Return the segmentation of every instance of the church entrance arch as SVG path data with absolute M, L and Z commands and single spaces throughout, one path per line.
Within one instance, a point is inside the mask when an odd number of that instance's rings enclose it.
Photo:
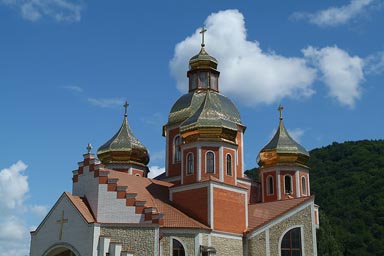
M 80 255 L 74 247 L 68 244 L 56 244 L 47 250 L 43 255 L 46 256 L 80 256 Z

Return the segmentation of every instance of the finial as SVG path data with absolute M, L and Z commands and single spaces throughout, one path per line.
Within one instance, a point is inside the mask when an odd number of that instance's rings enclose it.
M 203 27 L 205 26 L 203 26 L 200 32 L 202 35 L 202 40 L 201 47 L 205 47 L 204 37 L 204 33 L 208 30 Z
M 284 107 L 280 104 L 278 108 L 278 110 L 280 113 L 280 120 L 283 120 L 282 112 L 283 112 Z
M 127 110 L 129 105 L 127 101 L 124 102 L 126 103 L 122 106 L 125 108 L 125 112 L 124 116 L 127 117 Z
M 90 153 L 92 149 L 92 146 L 89 142 L 86 148 L 87 150 L 88 155 Z

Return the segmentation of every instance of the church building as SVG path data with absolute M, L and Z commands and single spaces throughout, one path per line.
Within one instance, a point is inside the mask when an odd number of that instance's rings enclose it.
M 200 52 L 190 59 L 188 72 L 189 90 L 174 103 L 162 131 L 166 143 L 165 172 L 154 179 L 148 179 L 149 154 L 146 148 L 135 136 L 128 123 L 126 102 L 123 121 L 117 133 L 97 150 L 97 155 L 93 154 L 90 144 L 73 174 L 72 192 L 64 192 L 35 231 L 31 232 L 30 256 L 126 256 L 130 255 L 177 256 L 206 256 L 210 255 L 231 256 L 237 255 L 252 256 L 308 256 L 317 255 L 316 230 L 319 226 L 318 208 L 311 193 L 308 162 L 310 154 L 289 135 L 283 123 L 282 106 L 279 107 L 280 115 L 277 130 L 270 142 L 259 151 L 257 158 L 259 181 L 252 180 L 244 174 L 244 134 L 246 127 L 241 120 L 239 112 L 231 100 L 219 92 L 219 78 L 218 61 L 207 53 L 203 40 Z

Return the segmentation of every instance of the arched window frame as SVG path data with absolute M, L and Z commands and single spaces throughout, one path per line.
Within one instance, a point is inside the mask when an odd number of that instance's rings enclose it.
M 174 163 L 182 162 L 181 161 L 181 136 L 177 135 L 178 136 L 175 136 L 173 145 L 173 149 Z
M 273 195 L 274 193 L 274 177 L 272 175 L 268 175 L 266 181 L 267 195 Z
M 214 174 L 215 172 L 215 153 L 212 151 L 207 151 L 205 155 L 206 169 L 206 173 L 210 173 Z M 208 155 L 212 155 L 212 159 L 209 159 Z
M 186 175 L 192 175 L 194 171 L 194 157 L 193 152 L 192 154 L 191 152 L 187 154 L 186 161 Z
M 187 256 L 187 248 L 183 242 L 179 239 L 174 237 L 171 237 L 170 242 L 170 255 L 173 256 L 178 256 L 183 255 Z M 177 253 L 179 254 L 175 254 L 174 247 L 175 244 L 174 241 L 178 242 L 182 247 L 184 254 L 180 254 L 180 252 Z
M 227 155 L 226 153 L 226 173 L 228 176 L 232 176 L 232 168 L 233 170 L 232 165 L 233 167 L 232 159 L 232 155 L 228 153 Z
M 287 194 L 293 194 L 293 181 L 292 176 L 293 175 L 288 174 L 284 175 L 284 193 Z M 287 186 L 287 178 L 291 179 L 290 180 L 289 185 L 290 186 L 288 190 Z
M 299 229 L 300 233 L 300 249 L 295 251 L 300 251 L 300 255 L 303 255 L 304 242 L 303 231 L 303 226 L 301 225 L 290 226 L 287 230 L 284 231 L 282 235 L 279 239 L 279 256 L 282 256 L 282 246 L 283 240 L 285 236 L 286 235 L 290 232 L 294 230 L 295 229 Z M 292 250 L 289 250 L 289 252 L 292 252 Z M 292 245 L 291 243 L 290 245 Z
M 306 177 L 304 176 L 301 177 L 302 194 L 302 195 L 306 196 L 307 194 L 307 184 Z

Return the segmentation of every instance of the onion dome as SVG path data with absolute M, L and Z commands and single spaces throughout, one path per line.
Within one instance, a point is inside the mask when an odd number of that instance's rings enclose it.
M 147 165 L 149 161 L 149 155 L 147 150 L 145 146 L 136 138 L 131 129 L 128 123 L 127 116 L 127 111 L 128 103 L 126 102 L 124 106 L 125 108 L 125 112 L 123 122 L 120 128 L 116 134 L 108 141 L 99 148 L 97 152 L 98 157 L 104 165 L 111 164 L 132 164 Z
M 216 70 L 218 63 L 218 61 L 213 57 L 208 54 L 205 49 L 204 36 L 204 35 L 207 30 L 203 27 L 201 31 L 199 32 L 202 34 L 202 38 L 201 49 L 199 53 L 191 58 L 189 62 L 190 70 L 199 69 L 212 69 Z
M 189 62 L 190 70 L 197 69 L 211 69 L 209 68 L 214 69 L 216 70 L 218 65 L 218 61 L 213 57 L 208 54 L 205 49 L 203 45 L 199 53 L 191 58 Z
M 278 109 L 280 112 L 280 119 L 279 124 L 277 130 L 275 134 L 271 140 L 260 152 L 257 161 L 260 166 L 267 166 L 277 164 L 297 164 L 306 166 L 309 159 L 309 152 L 302 146 L 293 139 L 289 134 L 285 127 L 283 122 L 282 113 L 283 107 L 280 105 Z

